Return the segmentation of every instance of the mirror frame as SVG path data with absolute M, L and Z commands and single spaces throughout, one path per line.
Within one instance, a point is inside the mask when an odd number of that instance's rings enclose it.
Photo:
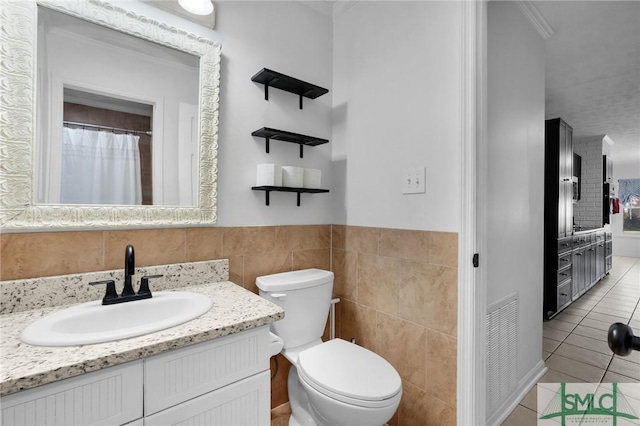
M 54 230 L 199 226 L 216 224 L 217 215 L 217 165 L 220 65 L 221 44 L 101 0 L 68 1 L 42 0 L 18 1 L 0 0 L 0 18 L 4 28 L 0 35 L 0 50 L 2 57 L 0 68 L 0 226 L 3 231 Z M 34 204 L 36 115 L 37 37 L 37 6 L 43 6 L 125 33 L 195 55 L 200 58 L 199 105 L 199 199 L 197 206 L 134 206 Z

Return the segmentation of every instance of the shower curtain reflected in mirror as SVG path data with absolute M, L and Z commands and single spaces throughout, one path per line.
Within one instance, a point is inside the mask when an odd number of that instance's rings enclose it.
M 63 132 L 61 196 L 61 204 L 101 204 L 124 205 L 142 205 L 142 199 L 139 137 L 131 134 L 117 134 L 109 132 L 64 127 Z

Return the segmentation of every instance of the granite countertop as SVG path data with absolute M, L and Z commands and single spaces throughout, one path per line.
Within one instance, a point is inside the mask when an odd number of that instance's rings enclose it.
M 223 281 L 214 283 L 180 288 L 179 290 L 201 293 L 210 297 L 214 304 L 208 312 L 193 320 L 174 327 L 138 337 L 103 343 L 81 346 L 57 347 L 45 347 L 28 345 L 19 340 L 19 336 L 23 329 L 32 322 L 50 313 L 69 306 L 51 307 L 7 314 L 0 316 L 0 349 L 2 360 L 0 364 L 0 397 L 23 390 L 154 355 L 173 349 L 213 339 L 271 323 L 285 317 L 282 308 L 229 281 Z

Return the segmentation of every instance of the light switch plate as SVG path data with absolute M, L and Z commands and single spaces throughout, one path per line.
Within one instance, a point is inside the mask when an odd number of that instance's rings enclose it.
M 408 168 L 404 170 L 403 185 L 403 194 L 414 194 L 425 193 L 426 191 L 425 179 L 426 173 L 425 167 L 418 167 L 416 168 Z

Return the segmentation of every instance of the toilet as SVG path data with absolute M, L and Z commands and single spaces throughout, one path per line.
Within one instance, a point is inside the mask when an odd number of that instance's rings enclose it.
M 257 277 L 256 284 L 262 297 L 282 307 L 286 311 L 284 319 L 271 324 L 271 331 L 283 341 L 282 353 L 291 363 L 288 379 L 288 391 L 292 414 L 289 421 L 289 426 L 381 426 L 391 418 L 397 409 L 402 395 L 402 383 L 399 375 L 390 363 L 378 355 L 358 345 L 339 339 L 321 342 L 330 307 L 334 274 L 317 268 Z

